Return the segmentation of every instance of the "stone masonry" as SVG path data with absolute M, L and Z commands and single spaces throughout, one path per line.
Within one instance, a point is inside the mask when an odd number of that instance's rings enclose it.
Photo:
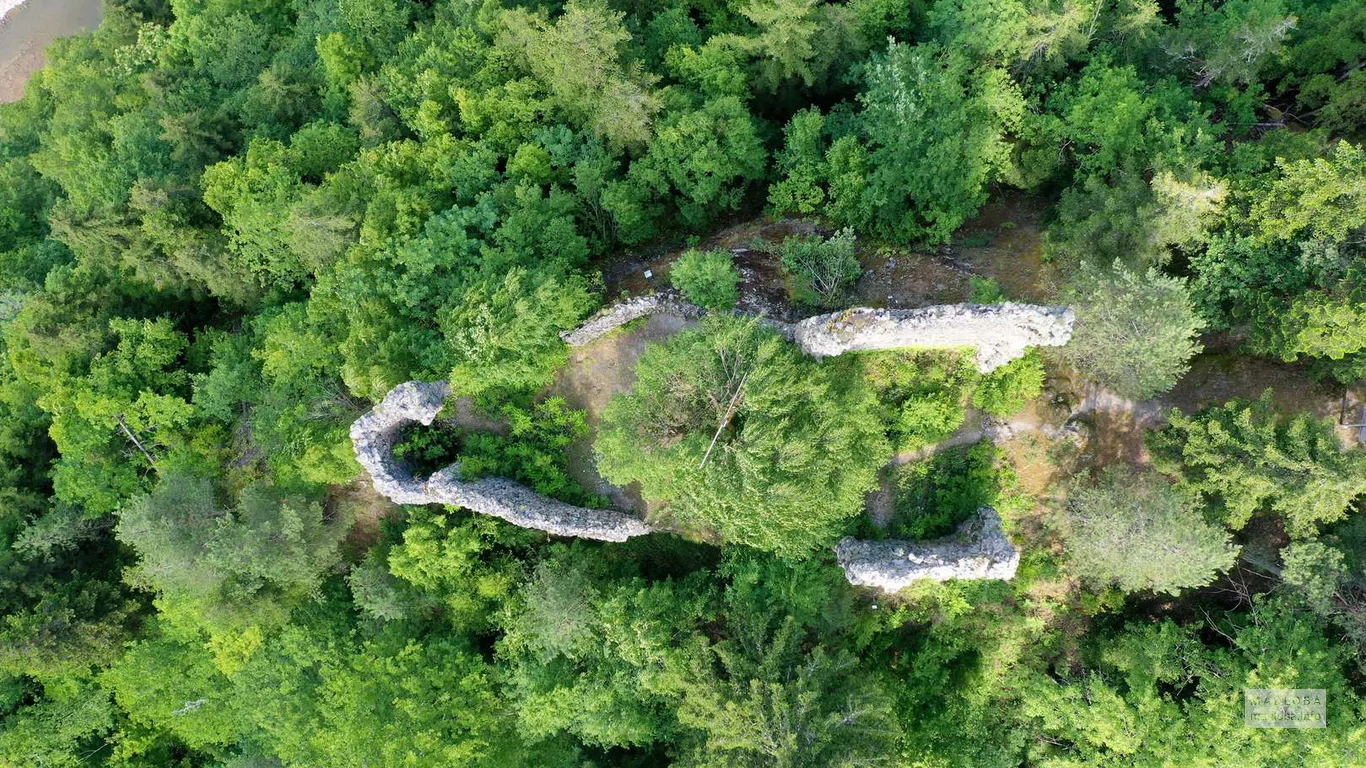
M 653 314 L 670 314 L 689 319 L 699 319 L 705 314 L 705 310 L 689 302 L 672 292 L 668 292 L 635 297 L 603 309 L 574 330 L 561 334 L 561 338 L 570 346 L 583 346 L 632 321 Z
M 415 479 L 393 456 L 393 446 L 404 423 L 432 423 L 450 391 L 446 382 L 409 382 L 398 387 L 352 426 L 351 433 L 358 461 L 369 471 L 379 492 L 399 504 L 447 503 L 495 516 L 514 524 L 563 536 L 620 541 L 652 531 L 644 522 L 615 510 L 586 509 L 548 498 L 503 477 L 464 482 L 457 463 L 423 480 Z M 979 368 L 985 373 L 1022 356 L 1029 346 L 1062 346 L 1070 339 L 1074 317 L 1070 308 L 1006 303 L 989 305 L 959 304 L 908 310 L 857 308 L 808 318 L 793 325 L 765 320 L 817 359 L 853 351 L 924 347 L 975 346 Z M 997 511 L 983 506 L 977 516 L 965 522 L 954 535 L 930 542 L 842 540 L 834 549 L 850 583 L 896 592 L 917 579 L 1012 579 L 1019 562 L 1019 553 L 1005 534 Z M 585 345 L 638 318 L 662 312 L 694 320 L 707 314 L 672 291 L 632 298 L 602 310 L 578 328 L 561 336 L 571 346 Z
M 795 341 L 806 354 L 819 358 L 857 351 L 920 347 L 976 346 L 979 370 L 985 373 L 1022 356 L 1030 346 L 1063 346 L 1070 340 L 1074 317 L 1072 310 L 1066 307 L 1048 307 L 1008 302 L 988 305 L 970 304 L 946 305 L 907 310 L 859 308 L 809 318 L 796 323 Z
M 1019 563 L 1020 553 L 1004 532 L 999 514 L 992 507 L 983 506 L 976 515 L 963 523 L 954 534 L 937 540 L 920 542 L 889 540 L 873 541 L 844 538 L 835 547 L 836 556 L 848 579 L 853 585 L 876 587 L 893 594 L 919 579 L 942 581 L 953 579 L 1013 579 Z
M 358 461 L 370 474 L 378 492 L 398 504 L 448 504 L 495 516 L 519 526 L 540 530 L 557 535 L 619 542 L 652 531 L 643 521 L 616 511 L 583 508 L 545 497 L 513 481 L 501 478 L 489 478 L 473 481 L 461 480 L 459 463 L 444 468 L 425 480 L 416 479 L 394 456 L 393 447 L 403 426 L 411 421 L 430 425 L 439 412 L 449 392 L 447 382 L 408 382 L 395 388 L 374 408 L 355 422 L 350 431 Z
M 848 352 L 905 348 L 975 346 L 979 370 L 986 373 L 1024 355 L 1030 346 L 1063 346 L 1069 341 L 1075 317 L 1071 309 L 1008 302 L 988 305 L 959 304 L 904 310 L 857 308 L 810 317 L 793 325 L 768 320 L 764 322 L 796 342 L 803 352 L 819 359 Z M 671 314 L 690 319 L 701 318 L 706 312 L 674 293 L 668 292 L 632 298 L 602 310 L 576 329 L 561 335 L 571 347 L 587 344 L 636 319 L 657 313 Z

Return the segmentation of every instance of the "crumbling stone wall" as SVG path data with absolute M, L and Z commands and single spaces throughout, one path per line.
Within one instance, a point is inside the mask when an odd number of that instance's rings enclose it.
M 768 319 L 764 322 L 795 342 L 807 354 L 819 359 L 847 352 L 904 348 L 975 346 L 979 369 L 985 374 L 1023 355 L 1030 346 L 1063 346 L 1070 340 L 1075 315 L 1069 307 L 1050 307 L 1008 302 L 988 305 L 959 304 L 904 310 L 857 308 L 815 316 L 792 325 Z M 582 346 L 636 319 L 661 312 L 695 320 L 707 313 L 672 291 L 632 298 L 602 310 L 578 328 L 561 335 L 570 346 Z
M 892 540 L 874 541 L 845 538 L 836 545 L 835 554 L 848 579 L 854 585 L 875 587 L 894 593 L 920 579 L 943 581 L 951 579 L 1013 579 L 1019 563 L 1020 553 L 1004 532 L 999 514 L 991 507 L 983 506 L 977 515 L 964 522 L 954 534 L 937 540 L 918 542 Z
M 643 521 L 616 511 L 583 508 L 545 497 L 513 481 L 501 478 L 488 478 L 468 482 L 461 479 L 459 463 L 442 469 L 425 480 L 416 479 L 394 456 L 393 447 L 404 425 L 413 422 L 431 425 L 449 393 L 447 382 L 407 382 L 394 389 L 377 405 L 353 424 L 350 431 L 358 461 L 370 474 L 378 492 L 399 504 L 448 504 L 495 516 L 519 526 L 540 530 L 557 535 L 619 542 L 652 531 Z
M 635 297 L 603 309 L 575 329 L 561 334 L 561 338 L 570 346 L 583 346 L 636 319 L 654 314 L 670 314 L 689 319 L 697 319 L 705 315 L 705 310 L 687 301 L 672 291 Z
M 968 304 L 946 305 L 907 310 L 859 308 L 809 318 L 795 324 L 795 341 L 805 353 L 817 358 L 838 355 L 848 351 L 879 350 L 912 347 L 976 346 L 979 369 L 985 373 L 1022 356 L 1029 346 L 1063 346 L 1070 340 L 1074 317 L 1072 310 L 1066 307 L 1048 307 L 1008 302 L 990 305 Z
M 643 521 L 617 511 L 586 509 L 548 498 L 503 477 L 463 482 L 458 464 L 445 468 L 424 481 L 415 478 L 393 457 L 393 445 L 403 424 L 415 421 L 430 425 L 450 392 L 446 382 L 409 382 L 394 389 L 384 400 L 351 427 L 357 458 L 370 473 L 379 492 L 395 502 L 405 504 L 441 503 L 462 506 L 522 526 L 562 535 L 618 542 L 652 531 Z M 959 304 L 908 310 L 853 309 L 808 318 L 793 325 L 770 320 L 764 321 L 797 343 L 805 353 L 820 358 L 851 351 L 923 347 L 975 346 L 979 368 L 986 373 L 1023 355 L 1029 346 L 1062 346 L 1070 339 L 1074 317 L 1070 308 L 1006 303 L 989 305 Z M 963 524 L 953 536 L 930 542 L 841 540 L 834 551 L 850 582 L 896 592 L 918 579 L 1012 579 L 1019 562 L 1019 551 L 1008 541 L 996 510 L 984 506 L 975 517 Z M 571 346 L 585 345 L 636 319 L 661 312 L 695 320 L 707 313 L 672 291 L 633 298 L 604 309 L 562 338 Z

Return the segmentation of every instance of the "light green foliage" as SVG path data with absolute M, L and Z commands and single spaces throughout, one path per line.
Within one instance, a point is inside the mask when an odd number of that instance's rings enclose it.
M 1324 636 L 1320 627 L 1289 610 L 1285 602 L 1259 599 L 1249 616 L 1221 629 L 1230 636 L 1229 647 L 1209 647 L 1200 640 L 1196 627 L 1181 627 L 1169 619 L 1157 624 L 1133 622 L 1115 636 L 1099 640 L 1097 660 L 1079 674 L 1064 674 L 1061 680 L 1034 672 L 1024 685 L 1023 711 L 1041 740 L 1035 752 L 1042 764 L 1092 765 L 1118 758 L 1131 765 L 1234 763 L 1265 768 L 1282 765 L 1285 753 L 1315 765 L 1342 768 L 1360 763 L 1362 726 L 1359 697 L 1347 683 L 1343 670 L 1348 653 Z M 1241 716 L 1245 688 L 1313 688 L 1326 690 L 1329 703 L 1327 729 L 1247 728 Z
M 1188 360 L 1203 348 L 1195 338 L 1204 325 L 1190 302 L 1184 280 L 1166 276 L 1151 268 L 1144 274 L 1132 271 L 1118 263 L 1108 270 L 1086 263 L 1073 275 L 1062 298 L 1075 309 L 1077 317 L 1070 343 L 1058 353 L 1062 360 L 1127 398 L 1143 399 L 1169 390 L 1188 368 Z
M 1009 417 L 1023 409 L 1027 402 L 1042 394 L 1045 376 L 1041 355 L 1035 350 L 1030 350 L 1026 355 L 994 370 L 978 382 L 972 396 L 973 406 L 1001 418 Z
M 783 267 L 793 279 L 798 301 L 822 307 L 833 307 L 839 303 L 850 286 L 861 273 L 862 267 L 855 255 L 856 239 L 852 229 L 847 227 L 838 231 L 826 241 L 817 236 L 787 238 L 780 247 Z
M 202 749 L 235 742 L 242 715 L 235 709 L 236 699 L 229 680 L 213 664 L 213 657 L 205 647 L 194 640 L 183 641 L 164 636 L 135 644 L 104 674 L 103 683 L 111 689 L 120 708 L 134 721 L 145 727 L 163 725 L 187 746 Z
M 1208 584 L 1234 564 L 1239 549 L 1230 545 L 1229 533 L 1203 519 L 1195 499 L 1154 473 L 1114 467 L 1102 471 L 1093 481 L 1080 477 L 1068 486 L 1063 512 L 1067 531 L 1067 550 L 1072 568 L 1079 575 L 1100 585 L 1114 584 L 1126 591 L 1150 590 L 1172 594 Z
M 676 700 L 688 648 L 687 636 L 706 610 L 708 597 L 693 580 L 650 584 L 628 573 L 609 579 L 604 559 L 579 544 L 551 549 L 509 605 L 497 649 L 498 657 L 507 666 L 511 692 L 518 705 L 518 728 L 528 739 L 541 740 L 561 732 L 571 733 L 586 743 L 604 746 L 641 746 L 668 735 L 675 729 L 668 705 Z
M 1285 584 L 1292 588 L 1294 593 L 1318 614 L 1331 616 L 1337 608 L 1336 598 L 1348 574 L 1342 552 L 1319 541 L 1293 542 L 1282 551 L 1283 570 L 1280 575 Z
M 763 176 L 767 154 L 758 134 L 759 127 L 739 99 L 731 96 L 709 99 L 700 109 L 670 110 L 662 116 L 655 138 L 645 156 L 632 163 L 627 179 L 607 186 L 604 204 L 617 219 L 621 238 L 628 243 L 642 241 L 655 233 L 651 212 L 665 199 L 678 208 L 679 221 L 687 227 L 700 227 L 713 217 L 739 208 L 748 185 Z
M 145 488 L 155 463 L 164 459 L 184 439 L 192 411 L 184 396 L 188 378 L 179 361 L 187 346 L 185 337 L 165 318 L 154 321 L 112 320 L 109 327 L 118 345 L 91 361 L 87 376 L 73 377 L 43 397 L 39 404 L 54 416 L 50 433 L 61 455 L 53 468 L 54 493 L 63 501 L 81 506 L 94 515 L 111 513 L 122 502 Z
M 898 451 L 913 450 L 936 442 L 950 435 L 964 422 L 969 395 L 979 378 L 971 355 L 957 350 L 899 350 L 888 352 L 866 353 L 859 355 L 863 374 L 882 405 L 889 436 Z
M 584 281 L 576 277 L 560 280 L 557 276 L 518 268 L 471 286 L 462 303 L 442 314 L 438 322 L 451 347 L 451 356 L 456 362 L 450 374 L 453 392 L 476 395 L 491 390 L 535 389 L 549 382 L 555 369 L 567 356 L 567 349 L 558 334 L 561 330 L 573 327 L 588 311 L 591 301 Z
M 1297 17 L 1289 12 L 1293 4 L 1278 0 L 1236 0 L 1219 4 L 1216 8 L 1199 0 L 1184 0 L 1179 3 L 1178 28 L 1171 35 L 1170 45 L 1186 52 L 1183 58 L 1200 86 L 1215 82 L 1248 84 L 1256 81 L 1259 71 L 1282 52 L 1283 43 L 1297 24 Z
M 216 501 L 210 481 L 182 471 L 167 472 L 153 492 L 136 500 L 121 513 L 117 531 L 120 540 L 139 551 L 140 563 L 128 578 L 158 593 L 180 618 L 193 617 L 218 630 L 283 623 L 293 605 L 316 593 L 322 574 L 334 564 L 344 522 L 324 520 L 319 504 L 262 485 L 246 488 L 233 508 L 225 511 Z
M 972 275 L 969 279 L 971 290 L 970 302 L 981 304 L 990 304 L 1001 303 L 1007 300 L 999 282 L 995 278 Z
M 616 146 L 643 145 L 650 141 L 653 115 L 660 108 L 660 99 L 652 88 L 654 79 L 636 63 L 624 65 L 619 62 L 618 49 L 631 38 L 622 22 L 623 14 L 592 4 L 570 2 L 553 24 L 522 10 L 508 10 L 500 20 L 504 29 L 497 44 L 520 55 L 523 65 L 547 86 L 557 107 Z
M 88 765 L 87 756 L 104 745 L 106 734 L 113 728 L 116 712 L 107 691 L 87 683 L 74 686 L 59 698 L 38 697 L 37 701 L 6 717 L 0 732 L 0 765 L 15 766 L 42 765 L 54 768 L 77 768 Z
M 484 626 L 490 612 L 509 591 L 515 578 L 515 564 L 506 560 L 496 547 L 495 524 L 486 518 L 465 519 L 423 512 L 415 515 L 403 534 L 403 541 L 388 552 L 388 569 L 395 576 L 443 603 L 449 621 L 460 629 L 476 629 Z
M 1293 161 L 1277 160 L 1276 178 L 1252 206 L 1252 223 L 1260 237 L 1268 241 L 1289 240 L 1300 237 L 1342 242 L 1352 232 L 1366 226 L 1366 150 L 1343 141 L 1338 143 L 1326 157 Z
M 741 277 L 734 265 L 732 254 L 723 250 L 702 251 L 689 250 L 671 265 L 669 277 L 672 285 L 679 290 L 693 303 L 712 310 L 727 310 L 733 307 L 738 297 L 737 286 Z
M 645 498 L 667 501 L 672 515 L 685 524 L 714 530 L 728 540 L 797 557 L 834 540 L 846 520 L 861 511 L 863 494 L 875 484 L 875 473 L 887 450 L 870 393 L 860 380 L 832 366 L 818 366 L 757 322 L 713 318 L 697 330 L 683 332 L 649 348 L 637 364 L 637 382 L 632 392 L 614 398 L 603 415 L 596 445 L 603 477 L 620 484 L 639 481 Z
M 1150 435 L 1149 443 L 1159 468 L 1180 478 L 1182 485 L 1205 500 L 1234 529 L 1242 528 L 1255 513 L 1268 512 L 1282 516 L 1288 533 L 1297 538 L 1314 537 L 1319 525 L 1343 519 L 1355 498 L 1366 492 L 1366 453 L 1343 450 L 1331 424 L 1306 413 L 1285 415 L 1278 410 L 1268 391 L 1259 401 L 1232 401 L 1222 406 L 1208 408 L 1192 416 L 1173 413 L 1166 428 Z
M 54 40 L 21 100 L 0 107 L 0 766 L 235 768 L 757 766 L 1363 766 L 1359 668 L 1366 648 L 1360 455 L 1339 449 L 1328 426 L 1243 405 L 1174 420 L 1154 441 L 1154 458 L 1210 512 L 1243 529 L 1249 567 L 1281 575 L 1274 597 L 1233 609 L 1228 590 L 1128 598 L 1067 571 L 1067 542 L 1043 525 L 988 445 L 940 454 L 903 477 L 903 535 L 932 535 L 989 498 L 1019 524 L 1022 564 L 1014 580 L 919 584 L 890 601 L 850 587 L 827 548 L 855 523 L 891 449 L 914 450 L 952 435 L 972 406 L 1004 417 L 1037 393 L 1043 370 L 1032 355 L 983 378 L 962 350 L 852 355 L 817 363 L 757 327 L 720 320 L 647 350 L 637 384 L 595 424 L 604 473 L 661 501 L 651 520 L 724 547 L 658 534 L 619 544 L 561 542 L 466 510 L 395 507 L 373 496 L 353 454 L 348 426 L 401 381 L 447 379 L 505 426 L 504 434 L 445 435 L 469 475 L 498 474 L 584 506 L 606 503 L 576 483 L 590 423 L 544 390 L 568 354 L 559 337 L 617 289 L 618 268 L 768 212 L 840 231 L 834 242 L 802 242 L 809 264 L 790 265 L 795 299 L 838 306 L 859 270 L 853 241 L 965 243 L 960 226 L 994 195 L 982 232 L 1004 214 L 1027 245 L 1042 221 L 1046 266 L 975 263 L 1064 293 L 1079 309 L 1075 365 L 1121 389 L 1157 392 L 1179 377 L 1201 321 L 1257 353 L 1352 386 L 1365 376 L 1362 157 L 1366 7 L 1358 0 L 1115 0 L 758 0 L 516 4 L 393 0 L 112 0 L 98 29 Z M 1243 688 L 1326 687 L 1331 727 L 1317 732 L 1242 728 Z M 1198 582 L 1209 574 L 1138 544 L 1100 552 L 1134 561 L 1119 578 Z M 1171 541 L 1222 559 L 1223 534 L 1183 505 Z M 716 257 L 697 284 L 723 288 L 713 306 L 733 303 L 734 273 Z M 1026 442 L 1008 452 L 1036 477 Z
M 860 119 L 867 137 L 870 171 L 867 181 L 866 219 L 847 223 L 869 226 L 890 236 L 943 241 L 986 200 L 986 185 L 1000 176 L 1008 166 L 1009 151 L 1004 135 L 1019 123 L 1025 106 L 1021 95 L 1005 73 L 996 69 L 974 70 L 966 58 L 951 50 L 939 51 L 928 45 L 910 46 L 898 43 L 891 45 L 884 57 L 875 58 L 867 73 L 867 90 L 859 97 L 864 109 Z

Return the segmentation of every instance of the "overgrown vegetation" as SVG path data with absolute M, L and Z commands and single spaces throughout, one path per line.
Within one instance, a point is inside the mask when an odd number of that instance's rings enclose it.
M 1362 766 L 1366 535 L 1362 454 L 1309 414 L 1238 401 L 1170 418 L 1150 439 L 1155 471 L 1118 465 L 1089 479 L 1060 477 L 1055 508 L 1021 491 L 1062 466 L 1010 469 L 985 445 L 906 467 L 897 535 L 936 535 L 990 497 L 1024 552 L 1014 581 L 924 583 L 876 600 L 846 583 L 827 546 L 850 531 L 891 452 L 921 449 L 954 433 L 972 406 L 1005 418 L 1040 393 L 1044 368 L 1034 354 L 982 378 L 963 349 L 811 359 L 757 324 L 720 319 L 653 345 L 591 435 L 587 416 L 546 395 L 569 353 L 560 336 L 600 305 L 609 261 L 661 253 L 754 215 L 798 216 L 832 236 L 784 242 L 779 256 L 798 304 L 842 308 L 860 274 L 856 243 L 952 259 L 964 224 L 999 190 L 1045 205 L 1043 255 L 1078 317 L 1073 344 L 1047 358 L 1137 400 L 1170 390 L 1212 330 L 1223 347 L 1357 391 L 1366 372 L 1366 7 L 1358 0 L 1252 0 L 1215 3 L 815 0 L 626 3 L 417 0 L 107 0 L 101 28 L 55 43 L 21 101 L 0 107 L 0 766 L 143 768 L 790 766 Z M 370 494 L 348 438 L 349 425 L 396 383 L 444 378 L 507 431 L 411 434 L 404 459 L 506 476 L 577 504 L 603 503 L 571 478 L 567 455 L 593 436 L 603 474 L 669 504 L 655 515 L 709 545 L 661 534 L 618 545 L 559 541 L 455 508 L 391 508 Z M 1244 688 L 1326 689 L 1326 729 L 1238 728 Z M 717 256 L 701 254 L 674 271 L 682 291 L 710 307 L 733 305 L 736 281 Z M 1077 460 L 1116 463 L 1101 433 Z M 1001 300 L 1000 286 L 977 279 L 974 301 Z
M 737 286 L 740 280 L 739 272 L 735 267 L 731 253 L 721 250 L 703 251 L 689 250 L 673 263 L 670 270 L 670 282 L 677 288 L 694 304 L 712 310 L 727 310 L 734 306 L 738 297 Z

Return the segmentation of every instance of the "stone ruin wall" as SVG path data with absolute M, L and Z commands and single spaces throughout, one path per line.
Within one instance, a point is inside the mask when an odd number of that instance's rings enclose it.
M 853 585 L 875 587 L 894 594 L 919 579 L 942 581 L 952 579 L 1010 579 L 1015 575 L 1021 554 L 1005 534 L 1000 516 L 994 508 L 985 505 L 952 535 L 931 541 L 916 542 L 892 540 L 874 541 L 845 538 L 836 545 L 835 554 L 848 579 Z
M 398 504 L 448 504 L 499 517 L 509 523 L 558 535 L 618 542 L 653 531 L 644 521 L 618 511 L 582 508 L 542 496 L 526 487 L 501 477 L 464 482 L 457 462 L 424 480 L 415 479 L 392 455 L 401 427 L 410 422 L 432 423 L 450 392 L 447 382 L 408 382 L 394 389 L 375 408 L 355 422 L 350 430 L 358 461 L 371 474 L 376 490 Z M 959 304 L 908 310 L 852 309 L 809 318 L 793 325 L 765 320 L 816 359 L 850 351 L 919 347 L 976 346 L 978 366 L 985 373 L 1023 355 L 1029 346 L 1062 346 L 1070 339 L 1074 313 L 1068 308 L 1007 303 L 990 305 Z M 834 552 L 850 583 L 896 592 L 916 579 L 1010 579 L 1018 567 L 1019 553 L 1006 536 L 997 511 L 986 506 L 952 536 L 930 542 L 841 540 Z M 671 292 L 630 299 L 602 310 L 578 328 L 561 336 L 571 347 L 587 344 L 634 320 L 660 312 L 697 320 L 707 312 Z
M 497 477 L 471 481 L 461 480 L 459 463 L 444 468 L 425 480 L 416 479 L 394 456 L 393 448 L 403 426 L 410 423 L 432 424 L 450 391 L 447 382 L 408 382 L 395 388 L 373 409 L 355 422 L 350 431 L 358 461 L 370 473 L 377 491 L 397 504 L 447 504 L 498 517 L 512 524 L 558 535 L 618 542 L 650 532 L 651 528 L 638 519 L 616 511 L 583 508 L 545 497 L 513 481 Z
M 1074 318 L 1072 309 L 1064 307 L 1048 307 L 1009 302 L 997 304 L 956 304 L 906 310 L 859 308 L 808 318 L 795 325 L 795 341 L 805 353 L 817 358 L 840 355 L 845 352 L 921 347 L 974 346 L 979 368 L 984 374 L 1022 356 L 1030 346 L 1063 346 L 1070 339 Z
M 1024 355 L 1030 346 L 1063 346 L 1069 341 L 1075 317 L 1071 309 L 1009 302 L 994 304 L 956 304 L 904 310 L 857 308 L 815 316 L 792 324 L 768 320 L 763 321 L 794 341 L 804 353 L 818 359 L 850 352 L 923 347 L 976 346 L 978 367 L 984 374 Z M 577 329 L 561 335 L 570 346 L 585 345 L 636 319 L 657 313 L 697 320 L 707 313 L 671 291 L 647 296 L 636 297 L 602 310 Z

